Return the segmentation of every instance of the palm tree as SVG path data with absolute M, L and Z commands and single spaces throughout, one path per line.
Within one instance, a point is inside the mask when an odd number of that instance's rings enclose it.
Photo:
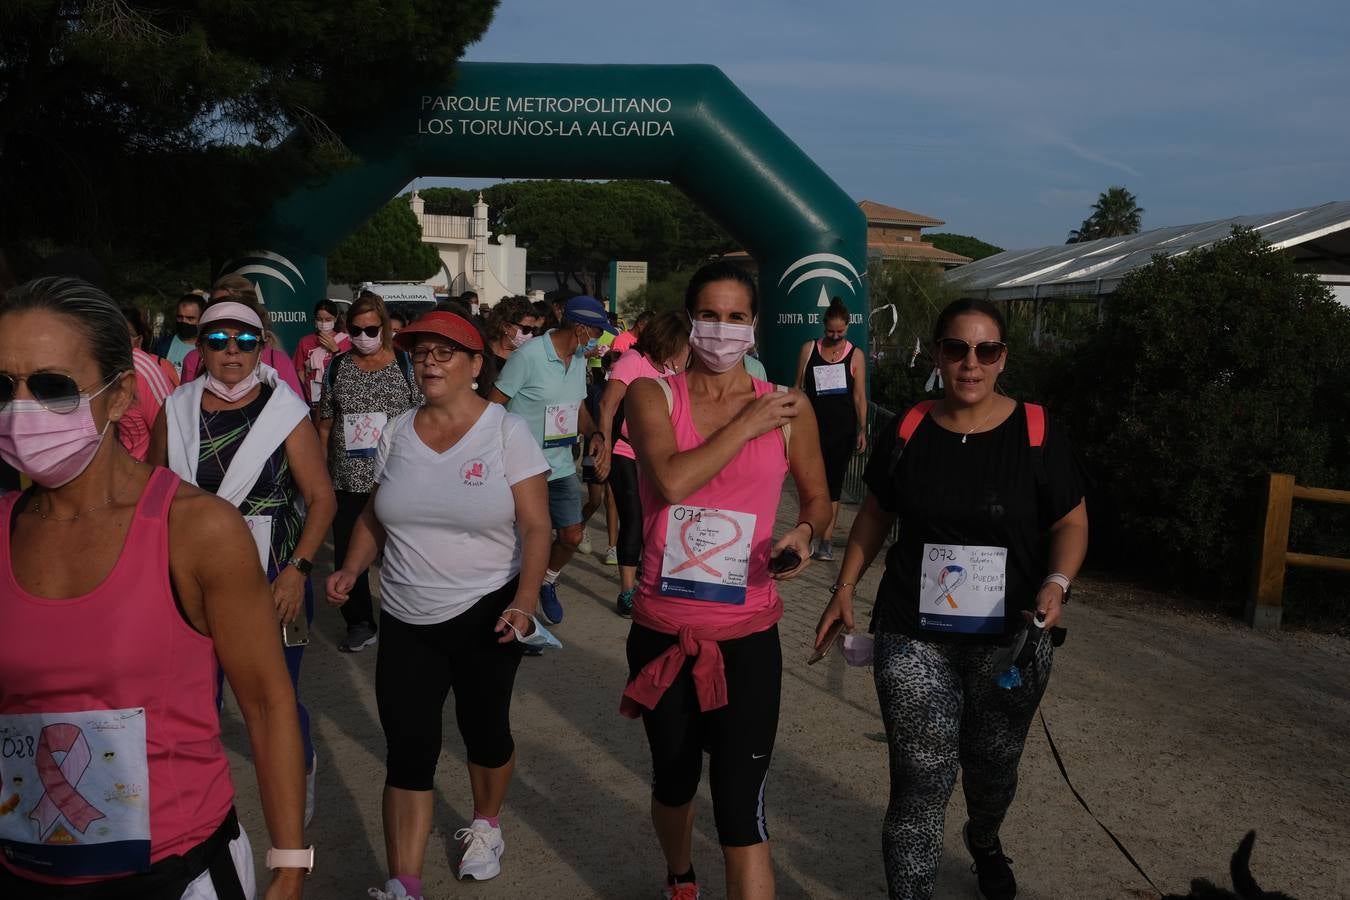
M 1143 208 L 1139 207 L 1135 195 L 1122 186 L 1112 186 L 1103 192 L 1093 206 L 1091 215 L 1085 219 L 1079 229 L 1070 232 L 1067 243 L 1074 243 L 1102 238 L 1132 234 L 1140 231 Z

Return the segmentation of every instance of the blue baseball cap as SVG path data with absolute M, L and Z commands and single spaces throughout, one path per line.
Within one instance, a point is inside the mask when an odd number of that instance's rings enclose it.
M 607 311 L 601 302 L 591 296 L 579 295 L 568 300 L 564 310 L 563 317 L 564 321 L 580 324 L 601 329 L 610 334 L 618 334 L 618 329 L 609 322 Z

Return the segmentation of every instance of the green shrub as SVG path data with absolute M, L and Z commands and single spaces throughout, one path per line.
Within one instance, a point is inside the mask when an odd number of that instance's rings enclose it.
M 1350 411 L 1350 314 L 1314 276 L 1298 272 L 1290 256 L 1267 245 L 1256 232 L 1235 229 L 1232 238 L 1172 259 L 1158 255 L 1149 266 L 1128 276 L 1108 301 L 1104 320 L 1085 342 L 1046 365 L 1040 373 L 1039 395 L 1071 420 L 1077 444 L 1106 494 L 1107 517 L 1093 516 L 1094 543 L 1106 542 L 1135 572 L 1225 599 L 1228 607 L 1241 607 L 1253 569 L 1260 493 L 1269 471 L 1293 473 L 1300 484 L 1350 489 L 1350 447 L 1346 447 Z M 1307 504 L 1296 504 L 1291 547 L 1350 557 L 1350 540 Z M 1350 588 L 1343 577 L 1337 583 L 1343 596 Z

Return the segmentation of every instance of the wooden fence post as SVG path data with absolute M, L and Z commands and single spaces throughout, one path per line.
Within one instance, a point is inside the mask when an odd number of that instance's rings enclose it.
M 1295 480 L 1294 475 L 1270 473 L 1264 516 L 1259 565 L 1246 612 L 1247 623 L 1254 629 L 1264 631 L 1279 630 L 1282 614 L 1282 600 Z

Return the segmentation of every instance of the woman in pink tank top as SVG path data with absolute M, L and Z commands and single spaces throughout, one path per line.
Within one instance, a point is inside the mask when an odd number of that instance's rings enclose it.
M 744 354 L 755 341 L 756 289 L 751 277 L 732 263 L 711 263 L 693 276 L 685 296 L 693 361 L 687 371 L 666 381 L 638 380 L 629 387 L 628 426 L 639 466 L 643 529 L 642 569 L 627 648 L 631 676 L 620 711 L 643 720 L 653 758 L 652 819 L 667 861 L 665 897 L 689 900 L 699 897 L 690 852 L 693 818 L 692 802 L 701 776 L 703 750 L 708 750 L 714 817 L 723 851 L 729 895 L 747 898 L 773 897 L 774 884 L 765 817 L 765 784 L 776 733 L 781 677 L 781 655 L 776 624 L 783 612 L 775 581 L 796 577 L 808 563 L 812 536 L 826 526 L 831 511 L 813 413 L 802 395 L 752 378 L 743 365 Z M 773 534 L 785 475 L 791 472 L 800 502 L 798 524 L 775 542 Z
M 43 278 L 11 290 L 0 308 L 0 458 L 31 478 L 35 487 L 0 499 L 0 615 L 7 649 L 0 657 L 0 736 L 24 752 L 5 754 L 0 768 L 0 897 L 109 897 L 163 900 L 254 897 L 251 851 L 234 815 L 232 786 L 215 705 L 217 659 L 229 678 L 247 723 L 273 844 L 298 855 L 269 855 L 280 867 L 265 897 L 299 898 L 311 852 L 302 853 L 303 767 L 294 698 L 277 637 L 276 615 L 252 538 L 237 511 L 224 502 L 128 456 L 115 429 L 133 401 L 136 379 L 121 313 L 105 293 L 75 278 Z

